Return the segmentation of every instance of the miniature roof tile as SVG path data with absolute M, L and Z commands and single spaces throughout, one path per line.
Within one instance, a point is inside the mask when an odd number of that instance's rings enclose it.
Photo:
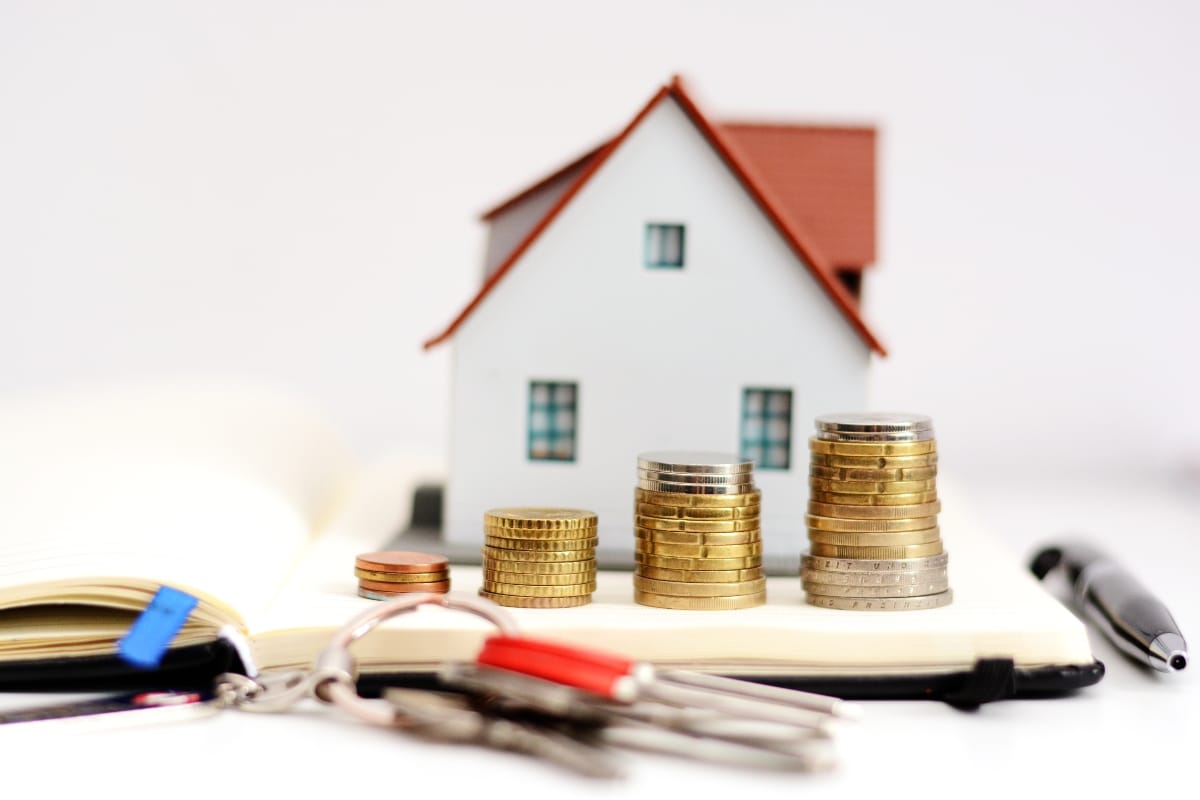
M 658 103 L 669 97 L 675 100 L 710 143 L 863 340 L 873 351 L 886 356 L 886 350 L 860 317 L 856 301 L 833 275 L 835 266 L 864 266 L 874 260 L 874 131 L 867 128 L 822 128 L 744 123 L 715 125 L 702 113 L 685 90 L 678 76 L 656 93 L 620 134 L 483 214 L 486 221 L 563 178 L 570 178 L 564 191 L 487 278 L 475 296 L 443 332 L 423 343 L 427 350 L 449 339 L 562 210 Z M 810 226 L 827 234 L 830 250 L 816 251 Z M 794 159 L 786 152 L 791 148 L 808 149 L 806 157 Z M 823 213 L 824 204 L 847 215 L 839 219 Z

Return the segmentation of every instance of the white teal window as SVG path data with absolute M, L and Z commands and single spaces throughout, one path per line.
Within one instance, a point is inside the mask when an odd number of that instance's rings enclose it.
M 792 391 L 788 389 L 770 388 L 745 388 L 743 394 L 741 428 L 741 458 L 753 461 L 756 468 L 786 470 L 790 468 Z
M 528 459 L 535 461 L 574 461 L 576 453 L 577 413 L 577 383 L 564 381 L 531 381 L 529 387 L 528 418 Z
M 665 269 L 681 269 L 684 265 L 685 226 L 681 224 L 648 223 L 646 227 L 645 244 L 645 264 L 646 268 Z

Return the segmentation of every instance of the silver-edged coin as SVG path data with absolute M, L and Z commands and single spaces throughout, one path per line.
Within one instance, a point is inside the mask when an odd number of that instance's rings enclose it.
M 944 552 L 937 555 L 918 558 L 900 559 L 853 559 L 818 556 L 803 554 L 800 568 L 839 572 L 916 572 L 947 568 L 949 553 Z
M 944 568 L 913 571 L 881 571 L 866 572 L 862 571 L 842 572 L 809 568 L 801 570 L 800 575 L 802 582 L 839 586 L 886 586 L 891 585 L 931 583 L 948 580 L 948 569 Z
M 748 482 L 752 479 L 748 473 L 717 474 L 711 473 L 699 473 L 671 472 L 647 469 L 639 467 L 637 473 L 638 479 L 693 484 L 720 485 L 739 484 Z
M 899 611 L 932 609 L 949 605 L 953 599 L 952 589 L 937 594 L 898 598 L 872 598 L 844 597 L 806 593 L 806 600 L 809 604 L 825 608 L 858 611 Z
M 753 462 L 730 453 L 713 451 L 651 451 L 639 454 L 637 467 L 641 469 L 692 474 L 750 474 L 753 470 Z
M 847 433 L 852 432 L 866 433 L 877 432 L 904 432 L 933 430 L 932 420 L 928 415 L 900 412 L 848 412 L 822 415 L 816 418 L 816 430 Z
M 921 596 L 937 594 L 949 590 L 948 580 L 944 579 L 930 582 L 877 585 L 851 585 L 802 582 L 802 587 L 806 592 L 824 596 L 869 598 L 891 598 Z
M 647 492 L 682 494 L 748 494 L 754 491 L 753 483 L 740 483 L 720 485 L 658 481 L 643 479 L 638 479 L 637 487 Z
M 874 432 L 838 431 L 829 431 L 823 430 L 818 432 L 817 438 L 826 441 L 855 442 L 913 442 L 934 440 L 935 436 L 933 430 Z

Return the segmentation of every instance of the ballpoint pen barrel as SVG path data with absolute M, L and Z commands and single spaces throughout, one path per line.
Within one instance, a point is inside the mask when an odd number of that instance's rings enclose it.
M 1186 665 L 1186 649 L 1173 618 L 1165 606 L 1129 575 L 1110 562 L 1101 561 L 1094 563 L 1080 573 L 1075 587 L 1077 603 L 1094 623 L 1103 628 L 1110 639 L 1119 649 L 1157 670 L 1167 672 L 1177 671 Z

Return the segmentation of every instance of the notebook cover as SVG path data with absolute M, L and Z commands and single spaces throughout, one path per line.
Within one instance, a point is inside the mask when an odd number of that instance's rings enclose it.
M 857 700 L 884 699 L 940 700 L 963 708 L 1003 699 L 1062 695 L 1097 684 L 1104 675 L 1103 663 L 1051 666 L 1032 669 L 1016 669 L 1010 659 L 995 659 L 978 662 L 973 670 L 932 674 L 873 676 L 746 676 L 747 680 Z M 235 649 L 222 639 L 209 643 L 170 650 L 157 670 L 137 670 L 114 656 L 49 659 L 0 664 L 0 692 L 96 692 L 175 689 L 184 690 L 209 690 L 216 676 L 224 672 L 245 672 Z M 369 674 L 359 678 L 359 692 L 368 697 L 379 696 L 386 686 L 438 687 L 434 673 Z

